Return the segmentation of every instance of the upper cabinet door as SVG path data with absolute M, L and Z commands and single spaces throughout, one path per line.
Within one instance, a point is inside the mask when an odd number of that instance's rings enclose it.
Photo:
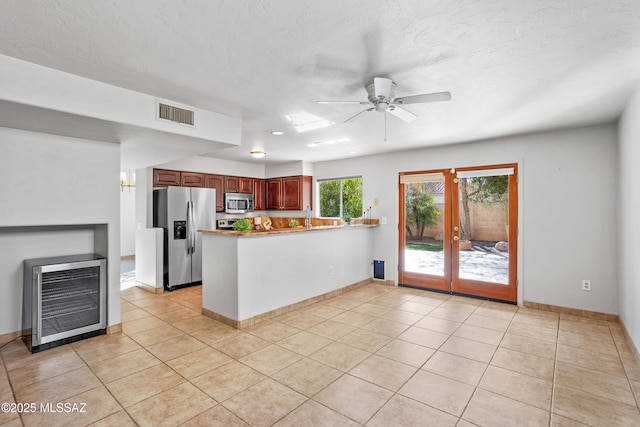
M 312 206 L 312 176 L 293 176 L 282 178 L 283 186 L 282 185 L 283 209 L 286 210 L 305 210 L 308 205 L 311 210 Z
M 282 209 L 287 210 L 302 210 L 302 199 L 301 195 L 302 187 L 302 176 L 294 176 L 292 177 L 282 177 Z
M 266 209 L 266 199 L 265 195 L 266 191 L 266 179 L 254 179 L 254 192 L 253 190 L 254 198 L 254 210 L 258 211 Z
M 216 189 L 216 211 L 220 212 L 224 211 L 224 176 L 215 174 L 207 174 L 205 177 L 205 186 L 208 188 L 212 188 Z
M 282 178 L 275 178 L 273 179 L 268 179 L 266 182 L 266 189 L 267 197 L 266 210 L 278 210 L 282 209 L 281 198 Z
M 225 176 L 224 179 L 224 190 L 225 192 L 236 193 L 240 192 L 240 183 L 239 177 L 235 176 Z
M 254 178 L 243 177 L 239 177 L 239 192 L 242 193 L 253 194 L 254 190 L 253 181 L 254 183 Z
M 201 173 L 189 172 L 181 172 L 181 185 L 191 187 L 205 187 L 205 174 Z
M 181 186 L 181 171 L 158 169 L 153 169 L 153 186 Z

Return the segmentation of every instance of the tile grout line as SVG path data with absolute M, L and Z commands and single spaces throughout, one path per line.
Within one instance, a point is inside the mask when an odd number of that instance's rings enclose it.
M 0 347 L 0 359 L 2 362 L 3 369 L 8 382 L 10 387 L 12 396 L 15 403 L 18 403 L 16 398 L 15 389 L 9 373 L 8 367 L 6 366 L 6 362 L 4 359 L 4 354 L 1 349 L 8 345 L 11 343 L 22 337 L 17 337 L 12 340 L 5 343 Z M 18 411 L 18 418 L 22 426 L 25 426 L 24 422 L 22 418 L 22 413 Z
M 516 311 L 511 319 L 507 328 L 503 333 L 503 335 L 501 339 L 493 353 L 484 370 L 481 377 L 475 387 L 473 392 L 471 396 L 467 402 L 460 416 L 460 419 L 465 421 L 470 422 L 463 418 L 464 415 L 469 406 L 470 403 L 473 399 L 477 392 L 480 387 L 480 385 L 485 376 L 488 369 L 492 362 L 494 357 L 502 342 L 512 322 L 515 317 Z
M 416 370 L 410 377 L 405 380 L 401 386 L 396 391 L 392 391 L 392 395 L 386 400 L 384 404 L 379 407 L 369 418 L 365 423 L 365 425 L 373 419 L 386 405 L 392 398 L 398 395 L 411 400 L 418 403 L 425 404 L 407 396 L 405 396 L 399 393 L 402 388 L 421 371 L 425 364 L 437 353 L 438 349 L 433 349 L 435 350 Z M 407 328 L 405 328 L 405 331 L 412 327 L 415 327 L 417 323 L 427 317 L 429 313 L 436 308 L 441 306 L 444 302 L 450 300 L 444 300 L 428 313 L 424 314 L 423 317 L 412 324 Z M 453 416 L 457 418 L 459 423 L 460 417 L 449 413 L 440 409 L 427 405 L 428 406 L 442 412 Z M 394 339 L 405 341 L 397 337 L 403 333 L 397 335 Z M 438 347 L 438 348 L 445 344 L 444 342 Z M 414 298 L 412 298 L 407 301 L 410 301 Z M 453 336 L 451 333 L 449 337 Z M 376 385 L 378 384 L 370 383 Z
M 75 347 L 71 346 L 76 354 L 83 362 L 92 373 L 98 380 L 105 389 L 118 404 L 131 420 L 137 425 L 138 425 L 133 416 L 130 414 L 128 409 L 116 398 L 108 387 L 106 383 L 98 376 L 89 364 L 82 356 Z M 191 382 L 183 376 L 172 368 L 164 361 L 158 359 L 160 363 L 170 369 L 185 380 L 178 385 L 182 384 L 185 382 Z M 130 339 L 143 349 L 148 352 L 147 348 L 123 331 L 120 333 Z M 146 311 L 143 307 L 137 306 L 134 302 L 129 302 L 134 305 L 139 309 L 141 309 L 147 313 L 152 317 L 162 320 L 153 314 Z M 167 390 L 163 390 L 155 394 L 144 399 L 143 401 L 156 396 Z M 118 411 L 115 412 L 95 421 L 96 422 L 106 418 L 116 413 Z M 137 349 L 124 353 L 122 355 L 130 353 L 137 350 Z M 140 370 L 129 375 L 144 371 L 145 369 Z M 156 356 L 149 352 L 154 358 Z M 113 382 L 119 380 L 119 379 L 112 381 Z M 140 320 L 139 318 L 134 320 Z M 167 322 L 163 321 L 163 322 L 168 324 Z M 166 341 L 172 338 L 168 338 Z M 170 387 L 169 389 L 174 388 Z M 216 402 L 214 398 L 214 402 Z
M 103 387 L 120 407 L 137 426 L 138 424 L 134 419 L 129 413 L 122 403 L 113 395 L 111 391 L 98 375 L 94 371 L 86 360 L 78 352 L 76 348 L 72 346 L 73 350 L 95 377 L 100 381 L 101 387 Z M 93 423 L 100 421 L 118 412 L 119 411 L 109 414 L 102 418 L 98 420 L 93 421 Z M 80 394 L 85 393 L 83 392 L 70 397 L 71 398 Z M 90 389 L 93 390 L 99 388 L 100 386 Z
M 321 403 L 312 398 L 317 395 L 330 386 L 346 375 L 353 377 L 368 383 L 374 386 L 379 387 L 391 392 L 391 394 L 379 408 L 366 420 L 364 424 L 372 420 L 382 409 L 392 398 L 399 394 L 398 391 L 389 390 L 387 387 L 383 387 L 368 380 L 363 378 L 357 377 L 349 373 L 353 368 L 348 371 L 343 371 L 341 375 L 323 388 L 317 391 L 313 396 L 309 397 L 305 403 L 310 400 L 312 400 L 316 403 L 321 405 L 328 409 L 333 411 L 334 410 Z M 425 360 L 421 366 L 417 368 L 415 372 L 406 380 L 403 383 L 398 389 L 399 390 L 419 372 L 421 371 L 421 369 L 433 355 L 435 352 Z M 356 366 L 357 366 L 378 353 L 379 349 L 374 352 L 369 354 L 370 355 Z M 347 309 L 346 311 L 353 311 L 353 309 L 362 305 L 376 298 L 377 297 L 373 297 L 362 304 L 352 307 L 351 309 Z M 355 422 L 358 424 L 361 424 L 344 414 L 340 414 Z M 415 325 L 419 320 L 417 321 L 405 328 L 405 330 Z M 361 350 L 359 348 L 349 345 L 349 343 L 343 343 L 353 348 Z M 359 330 L 363 330 L 362 327 L 356 328 L 353 332 Z M 427 312 L 420 320 L 421 320 L 429 314 Z M 335 342 L 339 342 L 339 338 L 331 341 Z M 378 319 L 383 318 L 380 316 L 373 316 Z M 391 337 L 391 340 L 396 339 L 400 339 L 396 337 Z M 442 411 L 436 408 L 433 408 L 439 411 L 446 413 L 445 411 Z M 408 398 L 413 401 L 415 401 L 414 399 Z M 400 395 L 400 396 L 405 397 L 407 396 Z M 285 416 L 279 419 L 283 419 L 286 415 Z M 321 361 L 317 363 L 322 363 Z M 402 363 L 401 361 L 397 363 Z M 321 347 L 323 348 L 327 346 Z M 287 368 L 283 368 L 283 370 Z M 457 417 L 459 421 L 459 417 Z M 410 301 L 411 299 L 407 300 Z M 385 356 L 378 356 L 381 357 Z M 321 349 L 317 350 L 318 351 Z M 391 360 L 393 359 L 388 359 Z M 299 405 L 300 406 L 303 404 Z M 449 414 L 452 415 L 454 414 Z

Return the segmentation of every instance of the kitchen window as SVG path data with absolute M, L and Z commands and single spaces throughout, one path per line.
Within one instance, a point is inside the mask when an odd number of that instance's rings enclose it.
M 339 218 L 348 223 L 352 218 L 358 218 L 363 215 L 362 206 L 362 177 L 351 177 L 338 179 L 322 180 L 318 180 L 320 214 L 321 217 Z

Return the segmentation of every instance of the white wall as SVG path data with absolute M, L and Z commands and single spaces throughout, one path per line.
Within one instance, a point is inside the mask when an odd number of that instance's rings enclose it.
M 617 215 L 616 178 L 617 138 L 615 125 L 605 125 L 578 129 L 509 137 L 479 142 L 392 153 L 345 160 L 315 163 L 315 179 L 363 175 L 363 200 L 378 199 L 380 205 L 372 207 L 372 218 L 387 218 L 387 224 L 374 231 L 373 258 L 386 261 L 386 279 L 393 280 L 397 277 L 398 172 L 508 163 L 518 163 L 520 176 L 519 187 L 519 302 L 528 301 L 617 314 L 617 232 L 615 222 Z M 588 293 L 580 290 L 580 279 L 591 279 L 593 290 Z
M 161 168 L 215 174 L 241 176 L 257 178 L 265 178 L 265 166 L 262 164 L 217 159 L 206 157 L 189 157 L 172 162 L 166 163 L 155 166 L 157 168 Z
M 155 119 L 157 97 L 133 91 L 6 56 L 0 55 L 1 92 L 3 100 L 75 114 L 84 117 L 103 120 L 123 125 L 130 125 L 146 129 L 151 129 L 170 134 L 183 135 L 204 140 L 216 141 L 219 148 L 241 145 L 241 119 L 188 106 L 184 107 L 195 112 L 195 126 L 177 126 L 173 123 Z M 172 105 L 182 106 L 171 101 L 161 100 Z M 150 156 L 156 154 L 151 151 Z
M 120 241 L 121 245 L 120 256 L 130 256 L 135 254 L 136 216 L 135 210 L 136 202 L 135 188 L 128 189 L 126 188 L 120 194 Z
M 269 164 L 265 169 L 265 178 L 273 178 L 300 175 L 314 176 L 314 163 L 303 161 L 294 161 L 292 162 L 274 164 Z
M 119 145 L 4 128 L 0 128 L 0 180 L 3 184 L 0 188 L 0 292 L 0 334 L 21 331 L 22 293 L 22 260 L 26 258 L 93 252 L 95 248 L 108 247 L 108 275 L 108 324 L 112 325 L 120 323 L 120 255 L 119 176 L 120 152 Z M 99 228 L 94 224 L 107 224 Z
M 638 220 L 640 209 L 640 192 L 637 187 L 640 183 L 640 169 L 637 164 L 640 157 L 640 103 L 640 85 L 626 107 L 619 124 L 619 270 L 619 293 L 620 317 L 635 344 L 636 348 L 640 348 L 640 282 L 640 224 Z

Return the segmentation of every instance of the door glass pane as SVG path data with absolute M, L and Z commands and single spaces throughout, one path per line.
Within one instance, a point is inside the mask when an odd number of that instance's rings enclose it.
M 430 174 L 427 176 L 421 175 L 414 180 L 405 183 L 405 237 L 404 260 L 404 271 L 408 272 L 440 276 L 444 275 L 444 262 L 445 258 L 443 247 L 444 225 L 444 176 L 440 174 Z
M 478 176 L 473 176 L 473 172 L 465 172 L 464 178 L 459 178 L 458 192 L 459 196 L 459 222 L 460 226 L 459 261 L 459 278 L 508 285 L 509 259 L 508 243 L 509 215 L 508 172 L 504 174 L 488 175 L 483 171 L 478 171 Z

